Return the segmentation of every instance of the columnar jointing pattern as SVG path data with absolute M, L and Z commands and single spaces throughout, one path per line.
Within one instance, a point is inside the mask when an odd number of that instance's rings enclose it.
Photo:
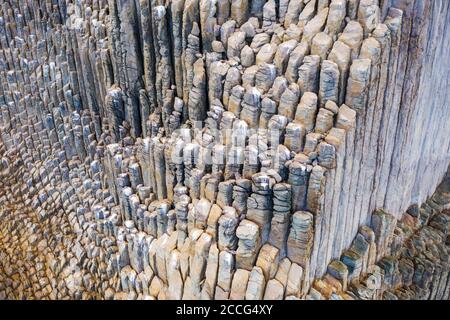
M 450 2 L 446 0 L 166 0 L 5 0 L 0 3 L 0 298 L 105 299 L 448 299 L 450 288 L 448 242 L 450 194 L 448 176 L 431 198 L 450 163 L 450 71 Z

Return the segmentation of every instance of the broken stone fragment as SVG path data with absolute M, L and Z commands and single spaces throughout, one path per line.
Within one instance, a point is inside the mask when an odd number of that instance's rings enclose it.
M 291 24 L 284 32 L 282 40 L 285 41 L 294 40 L 298 42 L 300 42 L 302 33 L 302 29 L 297 25 L 295 24 Z
M 358 282 L 362 266 L 362 258 L 360 254 L 352 250 L 348 250 L 343 253 L 341 257 L 341 261 L 347 266 L 348 272 L 348 277 L 349 281 L 354 281 Z
M 336 127 L 342 129 L 347 130 L 351 128 L 355 125 L 356 113 L 356 111 L 355 111 L 344 104 L 339 108 L 339 111 L 337 115 L 336 123 Z
M 275 280 L 276 279 L 282 284 L 284 288 L 286 288 L 288 280 L 288 276 L 291 265 L 291 261 L 287 258 L 286 257 L 282 259 L 281 258 L 279 265 L 279 267 L 275 276 Z

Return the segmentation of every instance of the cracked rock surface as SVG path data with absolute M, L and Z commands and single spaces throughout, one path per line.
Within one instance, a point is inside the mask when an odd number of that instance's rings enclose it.
M 0 299 L 248 299 L 336 299 L 449 299 L 450 161 L 450 115 L 449 100 L 450 5 L 449 1 L 393 0 L 216 0 L 61 0 L 4 0 L 0 5 Z

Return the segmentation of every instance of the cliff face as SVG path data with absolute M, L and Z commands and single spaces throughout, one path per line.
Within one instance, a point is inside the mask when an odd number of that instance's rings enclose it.
M 213 299 L 448 299 L 450 290 L 448 244 L 450 194 L 447 172 L 450 161 L 450 62 L 449 1 L 393 0 L 235 0 L 133 0 L 37 1 L 3 1 L 0 7 L 0 272 L 0 298 Z

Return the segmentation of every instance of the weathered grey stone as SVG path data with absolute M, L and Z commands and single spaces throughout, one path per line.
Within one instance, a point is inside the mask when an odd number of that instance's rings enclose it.
M 250 271 L 255 263 L 261 240 L 259 228 L 257 224 L 251 221 L 245 219 L 241 221 L 236 231 L 236 235 L 239 239 L 238 246 L 236 253 L 236 267 Z

